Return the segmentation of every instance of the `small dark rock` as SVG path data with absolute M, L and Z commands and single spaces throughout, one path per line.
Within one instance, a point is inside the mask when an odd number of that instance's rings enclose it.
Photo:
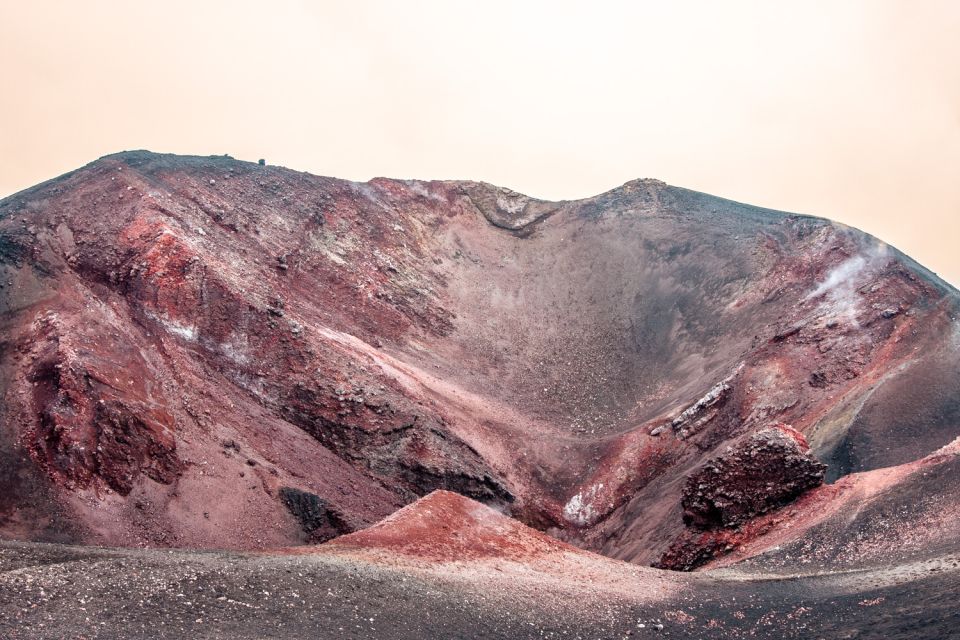
M 298 520 L 303 531 L 308 534 L 311 541 L 316 542 L 322 542 L 352 531 L 339 515 L 330 509 L 325 501 L 315 494 L 291 487 L 282 487 L 279 491 L 280 498 L 291 514 Z
M 812 373 L 809 379 L 809 386 L 816 388 L 823 388 L 827 386 L 828 382 L 827 375 L 821 371 L 817 371 Z

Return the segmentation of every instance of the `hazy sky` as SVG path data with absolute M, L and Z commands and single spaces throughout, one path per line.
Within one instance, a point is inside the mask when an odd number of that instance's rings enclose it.
M 326 175 L 365 180 L 375 176 L 480 179 L 553 200 L 590 196 L 637 177 L 648 177 L 750 203 L 825 216 L 862 228 L 901 248 L 955 284 L 960 284 L 960 25 L 960 2 L 580 2 L 276 2 L 98 2 L 0 1 L 0 197 L 117 151 L 138 148 L 189 154 L 228 154 Z

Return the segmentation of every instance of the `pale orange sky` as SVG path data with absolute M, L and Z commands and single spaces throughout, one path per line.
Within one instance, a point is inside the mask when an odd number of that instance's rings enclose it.
M 117 151 L 138 148 L 189 154 L 228 154 L 326 175 L 365 180 L 375 176 L 482 179 L 540 197 L 558 199 L 590 196 L 640 176 L 759 205 L 825 216 L 862 228 L 897 246 L 956 284 L 960 284 L 960 37 L 960 2 L 795 2 L 275 2 L 65 2 L 0 0 L 0 197 Z

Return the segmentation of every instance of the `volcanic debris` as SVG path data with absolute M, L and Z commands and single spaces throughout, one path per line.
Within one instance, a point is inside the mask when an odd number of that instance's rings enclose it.
M 684 523 L 703 529 L 738 526 L 752 517 L 788 503 L 805 491 L 821 484 L 827 467 L 809 454 L 809 447 L 802 435 L 787 425 L 780 424 L 755 433 L 740 445 L 728 447 L 725 453 L 707 462 L 703 467 L 688 478 L 683 493 Z
M 682 493 L 683 520 L 688 529 L 682 532 L 654 566 L 670 569 L 690 571 L 732 550 L 734 543 L 744 536 L 737 534 L 737 529 L 754 518 L 789 503 L 805 492 L 822 484 L 827 466 L 814 458 L 803 435 L 787 425 L 779 423 L 753 434 L 709 461 L 688 477 Z

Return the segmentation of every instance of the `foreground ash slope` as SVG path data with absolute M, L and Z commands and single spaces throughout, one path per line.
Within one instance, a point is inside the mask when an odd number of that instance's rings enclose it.
M 639 567 L 570 547 L 472 500 L 452 493 L 437 490 L 372 527 L 318 546 L 301 546 L 286 552 L 259 553 L 192 552 L 181 550 L 116 550 L 48 544 L 0 542 L 0 633 L 6 638 L 249 638 L 603 638 L 656 637 L 697 639 L 784 638 L 938 639 L 954 637 L 957 623 L 956 595 L 960 586 L 960 554 L 949 554 L 885 568 L 800 575 L 753 574 L 726 570 L 687 574 Z
M 956 548 L 957 534 L 949 522 L 959 503 L 954 440 L 960 431 L 958 293 L 914 262 L 863 233 L 820 219 L 760 209 L 645 180 L 578 202 L 548 203 L 482 183 L 376 180 L 361 184 L 235 161 L 131 152 L 112 156 L 0 202 L 0 483 L 0 529 L 6 537 L 72 542 L 251 549 L 318 541 L 369 526 L 422 495 L 444 488 L 472 498 L 580 547 L 644 565 L 678 556 L 676 569 L 743 559 L 794 544 L 827 565 L 870 562 L 890 549 L 905 558 Z M 826 467 L 827 484 L 730 528 L 694 530 L 684 524 L 682 499 L 688 476 L 775 422 L 788 424 Z M 875 531 L 877 543 L 867 550 L 852 543 L 865 530 Z M 853 517 L 844 506 L 866 504 Z

